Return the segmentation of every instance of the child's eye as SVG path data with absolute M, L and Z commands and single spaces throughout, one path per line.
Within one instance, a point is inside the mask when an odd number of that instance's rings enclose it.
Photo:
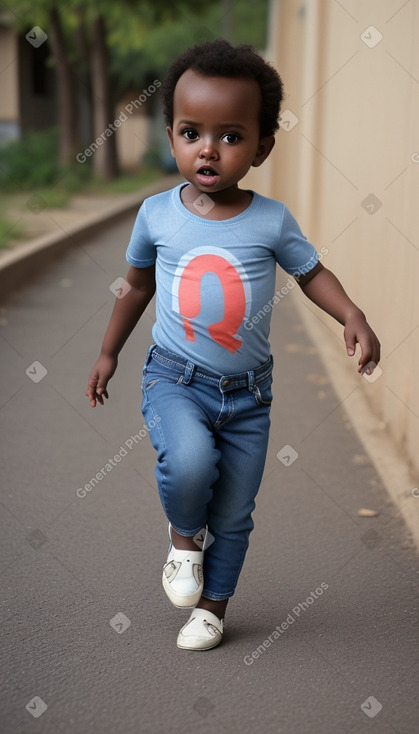
M 233 144 L 238 142 L 240 138 L 238 134 L 232 133 L 227 133 L 222 137 L 222 141 L 223 140 L 229 144 Z
M 198 134 L 195 130 L 191 129 L 187 129 L 183 131 L 182 132 L 182 136 L 186 138 L 188 140 L 195 140 L 198 138 Z

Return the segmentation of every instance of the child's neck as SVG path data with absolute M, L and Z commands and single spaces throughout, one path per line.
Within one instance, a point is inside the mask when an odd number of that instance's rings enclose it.
M 187 209 L 193 213 L 205 219 L 214 220 L 222 220 L 231 218 L 238 215 L 248 208 L 251 202 L 253 197 L 251 192 L 245 190 L 239 189 L 237 185 L 218 192 L 206 193 L 199 190 L 192 184 L 188 184 L 181 189 L 181 198 L 182 202 Z M 213 204 L 210 209 L 209 204 Z

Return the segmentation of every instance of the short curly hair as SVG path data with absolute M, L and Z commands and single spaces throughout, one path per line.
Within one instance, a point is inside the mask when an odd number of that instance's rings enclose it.
M 278 120 L 283 93 L 283 83 L 277 71 L 258 54 L 252 46 L 245 44 L 234 47 L 227 41 L 221 38 L 216 40 L 203 42 L 187 49 L 174 61 L 167 71 L 162 87 L 162 91 L 165 121 L 168 126 L 173 128 L 173 120 L 174 112 L 173 108 L 174 90 L 179 79 L 186 70 L 191 69 L 204 76 L 211 77 L 249 78 L 257 82 L 261 90 L 262 102 L 260 112 L 260 138 L 274 135 L 280 126 Z

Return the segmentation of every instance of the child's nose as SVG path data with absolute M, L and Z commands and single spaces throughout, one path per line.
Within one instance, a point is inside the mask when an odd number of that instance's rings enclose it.
M 200 151 L 200 158 L 210 159 L 214 159 L 218 157 L 217 149 L 215 143 L 213 139 L 208 137 L 203 139 Z

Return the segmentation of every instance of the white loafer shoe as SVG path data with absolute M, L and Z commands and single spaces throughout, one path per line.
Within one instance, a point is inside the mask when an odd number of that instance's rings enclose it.
M 177 642 L 177 646 L 182 649 L 193 650 L 207 650 L 212 648 L 221 643 L 223 636 L 223 620 L 221 620 L 213 613 L 205 609 L 195 608 L 186 624 L 181 629 L 178 635 Z
M 200 550 L 193 551 L 189 550 L 179 550 L 175 548 L 171 542 L 170 544 L 168 557 L 163 569 L 162 581 L 165 592 L 174 605 L 181 608 L 195 606 L 198 602 L 201 596 L 203 588 L 203 552 Z M 169 526 L 169 538 L 170 536 L 170 524 Z

